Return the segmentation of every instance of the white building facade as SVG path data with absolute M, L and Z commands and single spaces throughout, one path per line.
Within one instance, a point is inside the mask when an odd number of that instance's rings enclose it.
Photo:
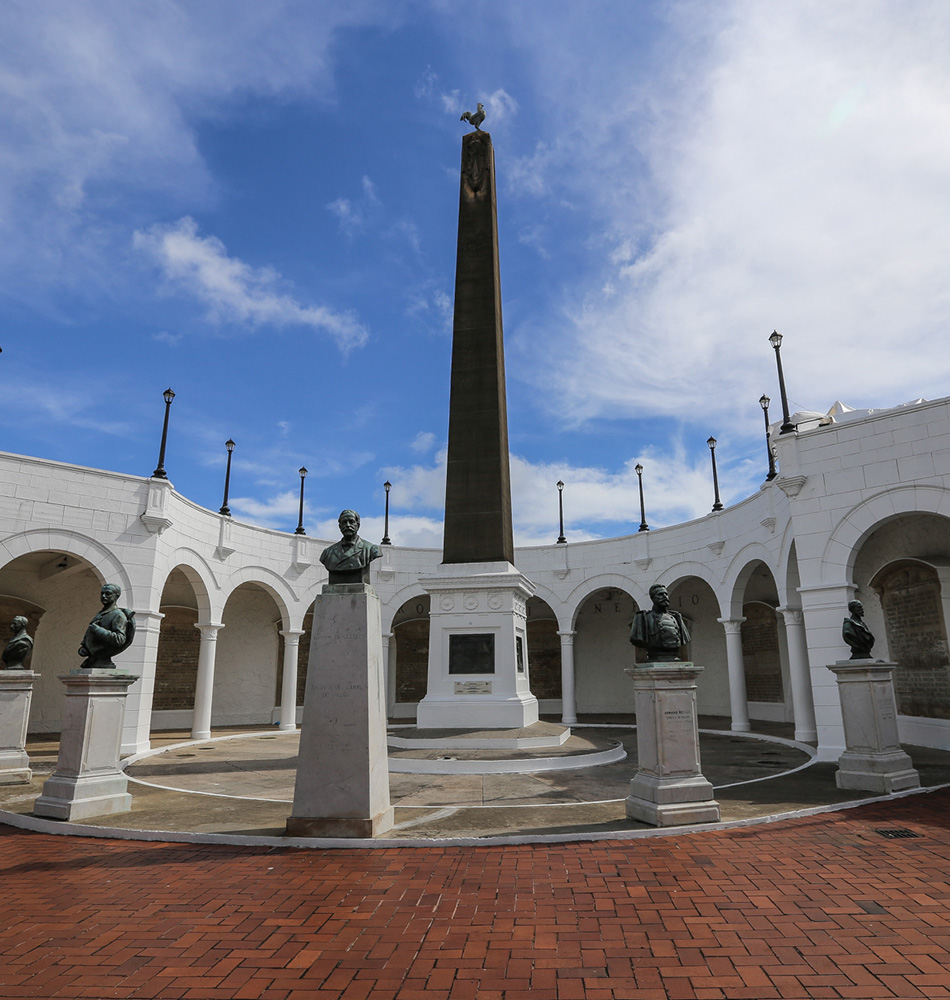
M 649 606 L 648 589 L 656 581 L 668 585 L 674 607 L 688 617 L 692 638 L 686 657 L 705 667 L 699 679 L 699 712 L 729 717 L 734 731 L 754 730 L 758 721 L 792 721 L 797 739 L 817 741 L 821 759 L 836 759 L 845 747 L 836 683 L 827 665 L 850 655 L 840 634 L 849 599 L 860 598 L 876 641 L 874 657 L 896 661 L 900 738 L 910 744 L 950 748 L 950 663 L 946 630 L 950 583 L 950 398 L 875 412 L 774 437 L 781 474 L 748 499 L 695 521 L 618 538 L 516 549 L 516 566 L 537 588 L 528 602 L 528 674 L 542 711 L 572 723 L 580 716 L 633 714 L 633 686 L 622 670 L 635 659 L 627 636 L 634 611 Z M 31 668 L 41 675 L 34 689 L 31 732 L 58 732 L 64 697 L 59 677 L 80 664 L 77 648 L 105 581 L 122 586 L 121 605 L 136 611 L 137 638 L 118 663 L 139 676 L 128 698 L 122 753 L 145 751 L 153 731 L 187 726 L 200 739 L 217 727 L 263 724 L 293 729 L 301 709 L 304 671 L 320 667 L 319 649 L 309 656 L 309 611 L 326 578 L 318 553 L 331 541 L 253 527 L 197 506 L 164 482 L 0 452 L 0 616 L 26 615 L 35 643 Z M 440 551 L 388 546 L 373 567 L 373 584 L 381 600 L 390 715 L 410 719 L 425 691 L 429 598 L 419 580 L 436 575 Z

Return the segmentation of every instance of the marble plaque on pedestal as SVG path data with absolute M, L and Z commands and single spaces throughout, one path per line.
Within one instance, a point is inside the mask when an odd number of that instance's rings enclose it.
M 638 770 L 630 785 L 630 793 L 626 800 L 626 813 L 629 818 L 660 827 L 716 822 L 720 820 L 719 804 L 714 800 L 712 786 L 701 772 L 696 699 L 696 676 L 704 669 L 689 662 L 647 662 L 625 670 L 635 683 L 638 756 Z
M 29 758 L 25 750 L 33 683 L 40 675 L 26 669 L 0 670 L 0 785 L 29 783 L 32 777 L 32 771 L 29 765 Z

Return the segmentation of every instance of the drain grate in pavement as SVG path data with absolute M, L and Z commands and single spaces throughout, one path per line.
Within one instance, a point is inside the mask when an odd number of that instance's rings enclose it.
M 880 828 L 875 830 L 876 833 L 888 839 L 917 838 L 921 835 L 907 828 Z

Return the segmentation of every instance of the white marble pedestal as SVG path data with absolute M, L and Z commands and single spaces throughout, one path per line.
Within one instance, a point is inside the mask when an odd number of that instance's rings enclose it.
M 66 688 L 59 755 L 55 771 L 43 786 L 42 794 L 34 802 L 34 815 L 70 821 L 125 812 L 131 809 L 131 796 L 127 791 L 127 777 L 119 768 L 121 740 L 126 698 L 130 686 L 138 679 L 136 675 L 110 668 L 77 669 L 61 678 Z
M 292 814 L 285 823 L 288 835 L 306 837 L 374 837 L 386 833 L 393 826 L 394 810 L 390 803 L 385 703 L 385 686 L 379 598 L 367 584 L 330 585 L 316 599 Z
M 39 675 L 27 669 L 0 670 L 0 785 L 30 783 L 32 773 L 25 748 L 32 694 L 33 682 Z
M 864 790 L 885 794 L 920 786 L 919 774 L 913 767 L 911 758 L 901 749 L 897 721 L 897 712 L 893 681 L 895 663 L 867 660 L 844 660 L 827 667 L 836 675 L 841 705 L 846 749 L 839 759 L 836 783 L 838 788 Z
M 637 726 L 638 770 L 630 785 L 630 793 L 626 800 L 626 817 L 659 827 L 716 822 L 720 820 L 719 804 L 713 799 L 713 787 L 701 773 L 695 679 L 704 668 L 688 661 L 669 662 L 647 662 L 624 670 L 634 680 Z

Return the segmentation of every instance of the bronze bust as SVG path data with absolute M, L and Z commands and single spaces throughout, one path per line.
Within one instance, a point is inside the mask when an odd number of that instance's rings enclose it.
M 369 584 L 369 566 L 372 561 L 383 556 L 379 546 L 361 539 L 358 534 L 360 523 L 360 516 L 354 510 L 346 509 L 341 512 L 338 521 L 342 536 L 341 540 L 327 547 L 320 555 L 320 561 L 329 572 L 329 585 L 344 584 Z

